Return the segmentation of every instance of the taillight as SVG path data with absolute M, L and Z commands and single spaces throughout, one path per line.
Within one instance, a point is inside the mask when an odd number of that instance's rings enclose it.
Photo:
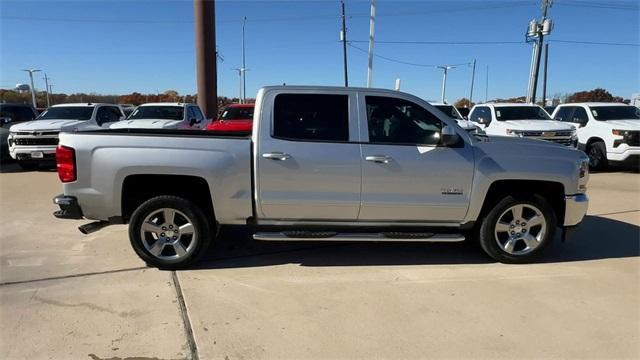
M 76 172 L 75 156 L 75 152 L 73 148 L 68 147 L 59 145 L 56 149 L 56 156 L 57 170 L 59 178 L 63 183 L 75 181 L 77 177 Z

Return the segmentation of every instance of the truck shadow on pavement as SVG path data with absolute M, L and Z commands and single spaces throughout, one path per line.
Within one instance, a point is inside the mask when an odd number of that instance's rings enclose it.
M 9 161 L 0 162 L 0 173 L 17 173 L 40 172 L 53 172 L 57 171 L 55 163 L 50 163 L 44 164 L 35 169 L 24 169 L 20 167 L 17 163 Z
M 302 266 L 364 266 L 387 265 L 445 265 L 494 263 L 495 261 L 487 257 L 473 240 L 460 243 L 412 243 L 388 242 L 382 243 L 370 242 L 358 243 L 328 242 L 274 242 L 254 241 L 248 232 L 237 228 L 223 229 L 218 238 L 201 261 L 194 266 L 192 270 L 253 267 L 289 264 L 298 264 Z M 640 227 L 628 223 L 597 216 L 587 216 L 581 226 L 567 242 L 561 243 L 559 233 L 556 238 L 537 263 L 551 263 L 632 257 L 640 256 Z

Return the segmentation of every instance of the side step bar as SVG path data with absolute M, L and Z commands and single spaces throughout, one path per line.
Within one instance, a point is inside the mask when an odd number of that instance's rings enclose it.
M 401 233 L 397 232 L 389 233 L 347 233 L 325 232 L 286 231 L 284 232 L 259 232 L 253 235 L 253 240 L 272 241 L 394 241 L 417 242 L 460 242 L 465 240 L 464 236 L 460 234 L 445 234 L 423 233 Z

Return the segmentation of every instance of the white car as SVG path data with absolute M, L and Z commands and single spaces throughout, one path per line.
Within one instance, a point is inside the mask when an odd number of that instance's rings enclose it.
M 554 110 L 553 119 L 560 121 L 569 122 L 577 126 L 577 132 L 579 143 L 578 147 L 588 154 L 590 161 L 590 166 L 595 169 L 603 169 L 610 163 L 625 163 L 638 164 L 640 159 L 640 109 L 634 106 L 621 103 L 575 103 L 571 104 L 561 104 Z
M 143 129 L 202 129 L 206 122 L 202 112 L 197 104 L 185 103 L 149 103 L 138 106 L 129 116 L 126 120 L 112 125 L 112 129 L 132 128 Z
M 71 104 L 60 104 L 49 107 L 34 120 L 14 125 L 9 129 L 8 143 L 10 156 L 17 161 L 20 166 L 26 169 L 36 168 L 42 162 L 55 160 L 55 153 L 58 142 L 58 134 L 62 131 L 87 130 L 95 130 L 108 127 L 112 124 L 124 119 L 124 114 L 120 106 L 114 104 L 94 103 L 73 103 Z
M 560 144 L 573 147 L 577 146 L 577 139 L 576 130 L 574 126 L 565 122 L 556 121 L 551 119 L 547 112 L 541 107 L 535 104 L 515 103 L 488 103 L 474 106 L 469 115 L 469 120 L 477 124 L 485 131 L 487 135 L 506 136 L 510 136 L 551 141 Z
M 430 103 L 435 107 L 441 111 L 446 115 L 454 119 L 458 124 L 461 127 L 470 133 L 475 134 L 479 132 L 483 132 L 481 128 L 469 120 L 465 120 L 458 110 L 455 106 L 449 104 L 439 103 Z

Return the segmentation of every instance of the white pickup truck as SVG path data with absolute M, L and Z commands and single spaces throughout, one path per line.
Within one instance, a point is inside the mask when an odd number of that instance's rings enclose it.
M 185 103 L 147 103 L 139 106 L 132 112 L 126 120 L 112 125 L 112 129 L 132 128 L 139 129 L 201 129 L 206 125 L 204 116 L 197 104 Z
M 577 138 L 576 131 L 573 125 L 558 121 L 552 120 L 546 111 L 538 105 L 521 103 L 489 103 L 475 105 L 472 109 L 469 115 L 469 120 L 477 124 L 485 131 L 487 135 L 508 136 L 533 139 L 546 140 L 572 147 L 577 147 Z
M 53 200 L 61 208 L 54 215 L 59 218 L 99 220 L 80 228 L 85 234 L 112 223 L 129 223 L 129 238 L 134 250 L 147 264 L 168 269 L 184 268 L 201 256 L 221 225 L 248 225 L 257 240 L 287 241 L 402 241 L 453 242 L 476 238 L 487 255 L 507 263 L 529 262 L 551 242 L 557 225 L 566 231 L 580 223 L 587 210 L 588 159 L 582 151 L 549 142 L 469 134 L 450 118 L 420 98 L 399 91 L 365 88 L 277 86 L 262 88 L 257 95 L 251 137 L 211 131 L 188 131 L 149 129 L 115 129 L 61 134 L 57 155 L 59 176 L 65 192 Z
M 588 154 L 591 167 L 598 170 L 606 168 L 610 163 L 640 165 L 640 108 L 622 103 L 573 103 L 560 105 L 554 110 L 553 119 L 560 121 L 569 122 L 576 126 L 579 143 L 578 147 Z
M 9 154 L 22 167 L 26 169 L 32 169 L 44 162 L 53 162 L 58 141 L 58 136 L 61 131 L 92 130 L 103 128 L 107 128 L 112 124 L 124 119 L 124 114 L 119 105 L 100 103 L 70 103 L 54 105 L 48 108 L 34 120 L 17 124 L 10 127 L 8 139 Z
M 454 119 L 458 124 L 462 128 L 471 133 L 475 133 L 482 132 L 479 126 L 474 123 L 470 121 L 465 119 L 460 113 L 457 108 L 453 105 L 442 103 L 431 103 L 434 107 L 441 111 L 446 115 Z

